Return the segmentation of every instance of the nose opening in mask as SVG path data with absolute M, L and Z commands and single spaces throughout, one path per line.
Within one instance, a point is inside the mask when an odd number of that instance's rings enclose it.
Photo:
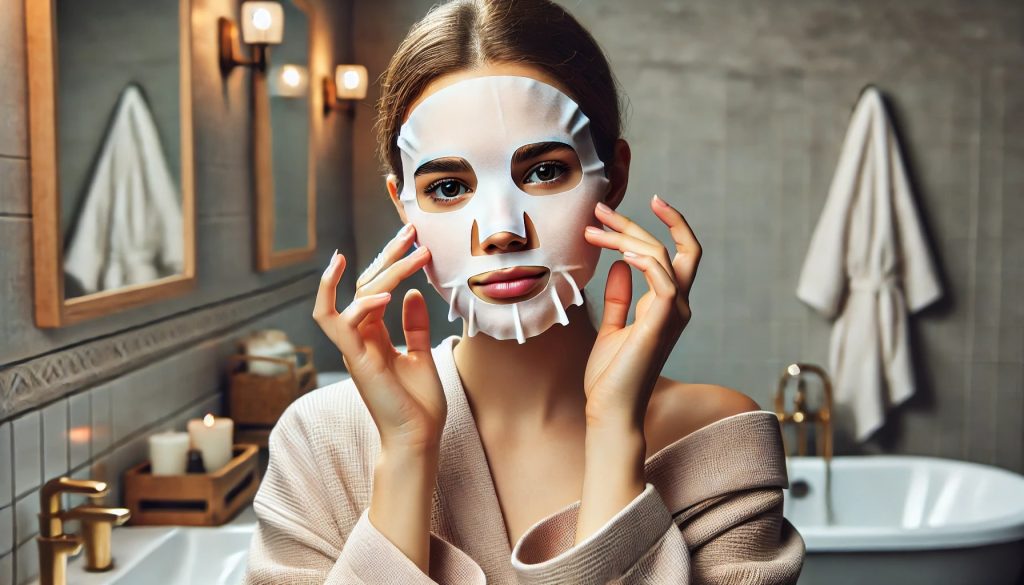
M 525 227 L 525 235 L 519 235 L 507 230 L 497 231 L 484 238 L 481 242 L 479 224 L 475 219 L 472 224 L 470 238 L 470 251 L 472 256 L 485 256 L 495 254 L 532 250 L 540 247 L 540 240 L 535 226 L 528 213 L 523 211 L 523 223 Z

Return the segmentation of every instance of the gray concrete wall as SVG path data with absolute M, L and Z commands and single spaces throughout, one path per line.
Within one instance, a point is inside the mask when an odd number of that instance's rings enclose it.
M 564 3 L 604 46 L 629 102 L 625 135 L 633 150 L 630 190 L 621 210 L 669 242 L 646 203 L 657 192 L 682 210 L 702 243 L 704 255 L 691 298 L 694 315 L 664 373 L 683 381 L 716 383 L 740 389 L 770 409 L 778 374 L 793 360 L 827 365 L 830 324 L 795 298 L 794 291 L 811 233 L 822 209 L 851 110 L 863 85 L 873 82 L 885 92 L 904 145 L 921 212 L 946 289 L 946 298 L 916 316 L 911 325 L 920 390 L 873 440 L 862 446 L 842 444 L 839 451 L 905 453 L 968 459 L 1024 472 L 1024 302 L 1019 292 L 1024 280 L 1024 136 L 1021 119 L 1024 109 L 1024 7 L 1017 1 L 886 0 L 652 1 L 587 0 Z M 355 131 L 355 226 L 360 267 L 365 266 L 399 225 L 373 155 L 370 103 L 361 108 Z M 434 2 L 389 1 L 356 3 L 356 57 L 376 79 L 407 30 Z M 445 306 L 432 290 L 428 293 L 436 337 L 461 330 L 444 323 Z M 604 281 L 600 276 L 587 288 L 591 298 L 600 299 Z M 613 258 L 607 251 L 598 274 L 604 275 Z
M 190 294 L 60 329 L 40 330 L 33 323 L 32 261 L 25 33 L 22 0 L 0 0 L 0 171 L 0 359 L 0 404 L 30 404 L 34 397 L 18 394 L 26 386 L 52 396 L 47 380 L 62 387 L 61 396 L 27 410 L 0 410 L 0 583 L 22 583 L 39 570 L 33 538 L 37 530 L 38 486 L 60 473 L 114 481 L 111 502 L 119 500 L 118 478 L 123 470 L 145 458 L 145 436 L 163 428 L 182 429 L 184 420 L 205 412 L 222 412 L 225 361 L 239 335 L 258 327 L 284 328 L 296 343 L 313 346 L 319 370 L 341 369 L 338 353 L 310 318 L 319 275 L 335 247 L 349 253 L 353 248 L 350 187 L 351 165 L 351 125 L 343 115 L 317 120 L 313 127 L 317 164 L 318 251 L 311 261 L 264 273 L 255 271 L 253 198 L 250 153 L 252 135 L 248 72 L 238 70 L 222 81 L 217 59 L 216 28 L 218 16 L 238 17 L 236 0 L 193 0 L 192 53 L 196 179 L 197 288 Z M 313 40 L 317 71 L 329 72 L 335 63 L 352 61 L 351 3 L 320 0 L 313 2 L 317 15 Z M 189 345 L 151 354 L 150 361 L 109 379 L 64 389 L 66 379 L 93 379 L 81 370 L 93 361 L 112 362 L 175 338 L 186 339 L 200 324 L 211 333 Z M 120 336 L 130 341 L 97 352 L 90 350 Z M 196 322 L 197 316 L 223 315 L 224 325 Z

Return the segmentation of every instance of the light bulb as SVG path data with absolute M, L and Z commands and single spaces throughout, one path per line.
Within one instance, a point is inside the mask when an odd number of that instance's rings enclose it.
M 293 88 L 297 88 L 301 84 L 302 78 L 301 72 L 294 66 L 290 65 L 287 65 L 282 68 L 281 79 L 284 84 Z
M 360 82 L 360 74 L 356 71 L 350 70 L 344 72 L 343 77 L 343 84 L 345 89 L 352 90 L 358 87 Z
M 255 28 L 261 31 L 265 31 L 269 30 L 273 22 L 271 13 L 266 8 L 257 8 L 252 15 L 252 22 Z

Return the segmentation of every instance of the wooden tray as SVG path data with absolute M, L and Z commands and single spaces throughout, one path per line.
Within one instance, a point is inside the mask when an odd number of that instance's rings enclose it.
M 300 365 L 286 359 L 238 354 L 230 356 L 230 380 L 228 396 L 228 416 L 232 418 L 239 432 L 248 430 L 267 431 L 274 426 L 284 411 L 293 401 L 316 387 L 317 374 L 312 362 L 312 348 L 299 346 L 296 350 L 296 362 L 299 355 L 305 356 Z M 272 363 L 286 367 L 287 371 L 271 376 L 254 374 L 247 371 L 247 363 L 256 361 Z
M 153 476 L 150 471 L 150 461 L 145 461 L 125 471 L 123 484 L 125 505 L 132 512 L 128 523 L 132 525 L 172 525 L 217 526 L 229 521 L 241 509 L 251 502 L 259 487 L 258 445 L 240 443 L 233 446 L 234 457 L 222 468 L 212 473 L 165 476 Z

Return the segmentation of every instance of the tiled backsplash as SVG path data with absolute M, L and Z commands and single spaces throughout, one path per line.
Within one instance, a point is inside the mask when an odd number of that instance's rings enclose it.
M 38 576 L 38 556 L 35 538 L 38 533 L 39 489 L 48 480 L 62 475 L 106 481 L 111 486 L 108 496 L 96 502 L 113 506 L 123 506 L 120 479 L 124 471 L 148 457 L 148 435 L 165 430 L 184 430 L 186 421 L 209 412 L 224 414 L 222 402 L 223 372 L 226 356 L 233 351 L 236 334 L 215 338 L 168 356 L 148 366 L 22 414 L 0 424 L 0 585 L 27 583 Z M 66 506 L 75 506 L 87 500 L 84 496 L 67 496 Z M 78 530 L 74 523 L 67 523 L 68 531 Z

